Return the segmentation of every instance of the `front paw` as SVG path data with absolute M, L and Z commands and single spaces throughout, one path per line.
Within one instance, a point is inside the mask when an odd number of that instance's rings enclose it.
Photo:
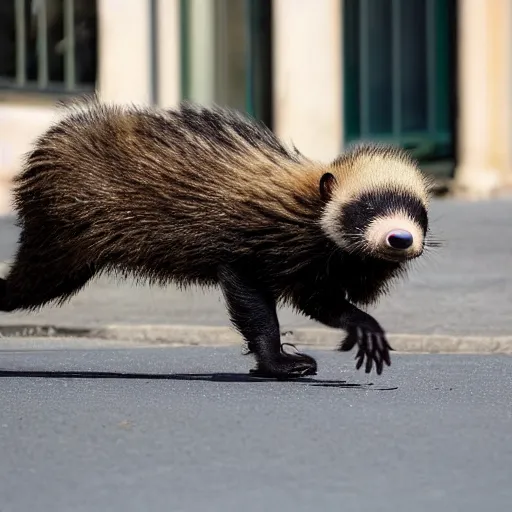
M 281 349 L 281 352 L 271 357 L 264 357 L 258 360 L 257 365 L 255 369 L 250 370 L 251 375 L 268 378 L 275 378 L 280 380 L 293 379 L 307 376 L 316 375 L 317 371 L 317 364 L 315 359 L 308 355 L 297 352 L 293 354 L 287 353 Z
M 341 344 L 339 348 L 340 351 L 350 351 L 357 343 L 358 351 L 355 357 L 357 361 L 356 366 L 357 371 L 361 368 L 366 358 L 365 373 L 370 373 L 374 362 L 378 376 L 382 373 L 384 364 L 390 366 L 391 364 L 389 351 L 393 351 L 387 340 L 385 332 L 379 324 L 371 316 L 367 320 L 358 324 L 352 324 L 346 327 L 347 332 L 347 336 Z

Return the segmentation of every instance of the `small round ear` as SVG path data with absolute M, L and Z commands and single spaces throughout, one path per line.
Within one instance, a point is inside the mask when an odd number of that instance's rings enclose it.
M 336 182 L 334 175 L 328 172 L 321 177 L 320 184 L 320 194 L 323 200 L 327 201 L 331 198 Z

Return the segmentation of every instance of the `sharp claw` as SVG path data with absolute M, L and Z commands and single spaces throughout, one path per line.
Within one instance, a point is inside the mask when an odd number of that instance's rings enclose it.
M 379 368 L 382 372 L 382 356 L 381 339 L 379 334 L 371 334 L 372 338 L 374 338 L 374 345 L 375 349 L 373 353 L 373 359 L 375 363 L 377 374 L 379 374 Z
M 357 343 L 358 349 L 354 358 L 356 361 L 356 370 L 359 370 L 365 364 L 365 373 L 371 373 L 374 365 L 377 374 L 381 375 L 383 371 L 384 365 L 391 366 L 391 362 L 389 352 L 394 350 L 388 343 L 384 332 L 374 332 L 370 329 L 366 330 L 361 327 L 355 327 L 348 330 L 347 336 L 342 342 L 339 347 L 339 351 L 350 351 Z
M 366 332 L 364 338 L 365 350 L 364 350 L 366 358 L 365 373 L 369 373 L 371 372 L 372 364 L 372 352 L 371 347 L 372 345 L 370 336 L 372 335 Z
M 373 342 L 373 337 L 372 333 L 367 333 L 366 336 L 367 353 L 371 355 L 374 351 L 375 350 L 375 346 Z
M 372 334 L 374 350 L 373 353 L 373 359 L 374 361 L 377 374 L 379 374 L 379 368 L 381 372 L 383 364 L 382 361 L 381 342 L 380 335 L 378 334 Z
M 282 343 L 281 346 L 281 353 L 286 354 L 288 353 L 284 351 L 284 347 L 287 346 L 288 346 L 292 347 L 295 351 L 296 355 L 297 354 L 301 353 L 299 351 L 294 344 L 290 343 L 286 342 L 288 343 Z
M 367 374 L 371 373 L 373 362 L 373 360 L 371 356 L 367 356 L 365 371 Z
M 384 348 L 382 355 L 383 359 L 387 366 L 391 366 L 391 362 L 389 352 L 389 347 L 387 344 Z
M 381 351 L 378 358 L 376 361 L 376 370 L 378 375 L 380 375 L 382 373 L 384 364 L 383 363 L 383 355 Z

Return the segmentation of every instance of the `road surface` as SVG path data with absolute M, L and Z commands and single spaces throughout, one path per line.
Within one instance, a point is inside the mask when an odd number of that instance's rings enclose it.
M 97 348 L 65 350 L 52 349 L 51 341 L 35 342 L 31 350 L 13 349 L 9 339 L 0 353 L 0 508 L 1 512 L 98 512 L 185 511 L 260 512 L 264 510 L 286 512 L 336 511 L 387 512 L 472 512 L 508 510 L 512 501 L 512 360 L 511 356 L 417 355 L 394 355 L 393 364 L 380 378 L 355 371 L 351 355 L 328 352 L 312 352 L 319 360 L 319 374 L 313 379 L 291 382 L 252 380 L 246 375 L 252 361 L 234 348 Z M 69 347 L 81 346 L 71 340 Z
M 373 313 L 388 332 L 400 334 L 421 334 L 503 336 L 512 334 L 510 307 L 512 300 L 512 200 L 505 200 L 473 203 L 449 200 L 434 201 L 431 211 L 432 235 L 444 239 L 444 247 L 427 253 L 413 268 L 409 279 L 397 284 L 389 298 L 383 299 Z M 114 280 L 103 279 L 93 282 L 62 308 L 48 307 L 35 314 L 18 313 L 0 316 L 1 324 L 50 324 L 60 326 L 96 327 L 108 324 L 142 324 L 229 325 L 224 303 L 219 292 L 202 292 L 195 289 L 183 292 L 171 287 L 164 289 L 134 286 L 132 282 L 117 284 Z M 0 261 L 13 259 L 18 233 L 11 218 L 0 218 Z M 279 312 L 284 329 L 318 325 L 285 309 Z

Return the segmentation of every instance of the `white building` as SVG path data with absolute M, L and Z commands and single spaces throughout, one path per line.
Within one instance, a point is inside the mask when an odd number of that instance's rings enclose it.
M 285 140 L 292 141 L 307 155 L 327 160 L 339 153 L 347 143 L 363 139 L 386 140 L 411 148 L 426 171 L 442 178 L 455 178 L 454 191 L 474 197 L 486 197 L 512 186 L 512 83 L 512 2 L 508 0 L 275 0 L 1 0 L 0 5 L 0 191 L 0 211 L 7 209 L 9 182 L 34 138 L 51 123 L 57 100 L 96 90 L 104 100 L 149 103 L 172 107 L 183 97 L 204 103 L 227 104 L 246 111 L 270 125 Z

